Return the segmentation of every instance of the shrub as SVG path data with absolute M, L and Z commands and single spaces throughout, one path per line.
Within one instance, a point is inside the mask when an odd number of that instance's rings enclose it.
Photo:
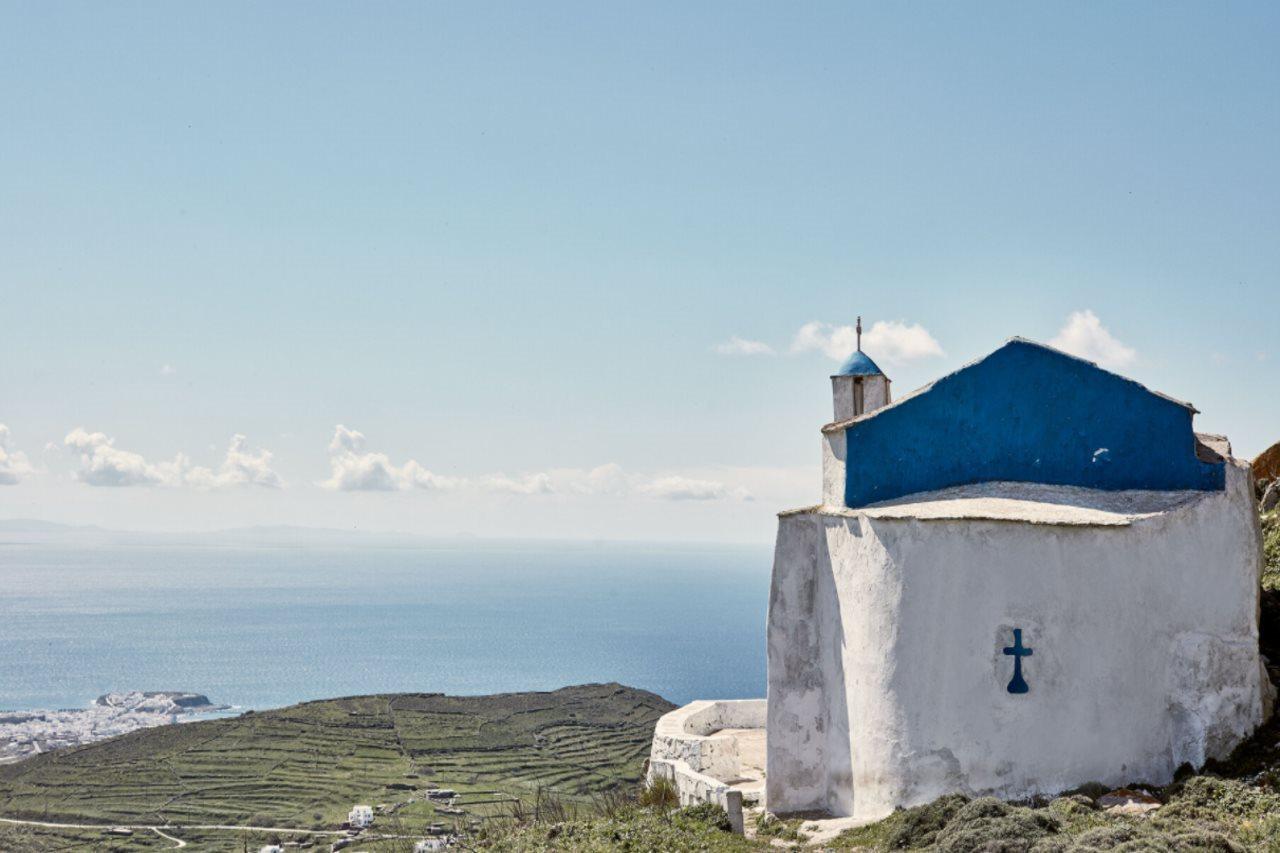
M 937 835 L 937 849 L 946 853 L 1010 853 L 1030 850 L 1036 841 L 1058 833 L 1061 827 L 1057 818 L 1047 811 L 1013 806 L 991 797 L 983 797 L 972 801 L 956 812 Z
M 926 805 L 904 810 L 893 816 L 890 820 L 896 819 L 897 827 L 886 837 L 886 846 L 892 849 L 902 849 L 928 847 L 936 841 L 938 834 L 957 813 L 969 803 L 968 797 L 957 794 L 945 796 Z
M 614 788 L 592 796 L 592 806 L 597 813 L 610 818 L 614 817 L 635 805 L 635 797 L 622 789 Z
M 1268 588 L 1277 588 L 1277 580 L 1280 576 L 1280 509 L 1267 514 L 1262 517 L 1262 527 L 1265 559 L 1263 585 Z
M 665 811 L 678 806 L 678 795 L 676 785 L 672 779 L 662 776 L 656 776 L 642 787 L 638 799 L 640 805 Z
M 732 831 L 732 827 L 727 813 L 722 807 L 714 803 L 703 803 L 680 810 L 678 817 L 691 821 L 701 823 L 726 832 Z
M 1084 794 L 1073 794 L 1059 797 L 1053 800 L 1048 804 L 1048 808 L 1057 815 L 1064 818 L 1083 816 L 1091 816 L 1095 813 L 1097 808 L 1094 800 Z
M 1074 853 L 1093 853 L 1093 851 L 1110 851 L 1115 850 L 1132 841 L 1137 837 L 1137 830 L 1129 824 L 1121 824 L 1102 827 L 1080 834 L 1066 849 Z
M 1280 811 L 1280 796 L 1237 781 L 1209 776 L 1200 776 L 1185 780 L 1180 790 L 1160 813 L 1161 818 L 1183 818 L 1223 822 L 1245 819 L 1259 819 Z

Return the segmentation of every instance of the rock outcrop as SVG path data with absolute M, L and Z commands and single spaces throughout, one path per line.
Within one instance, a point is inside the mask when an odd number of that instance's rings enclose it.
M 1257 480 L 1274 480 L 1280 477 L 1280 442 L 1277 442 L 1254 459 L 1252 466 L 1254 475 Z

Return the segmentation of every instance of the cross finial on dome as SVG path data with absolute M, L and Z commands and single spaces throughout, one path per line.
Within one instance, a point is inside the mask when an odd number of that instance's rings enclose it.
M 862 329 L 861 318 L 859 314 L 856 321 L 856 331 L 857 351 L 861 352 L 861 339 Z

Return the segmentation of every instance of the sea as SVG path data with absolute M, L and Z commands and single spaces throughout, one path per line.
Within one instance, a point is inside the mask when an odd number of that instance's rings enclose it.
M 673 702 L 765 696 L 765 629 L 771 550 L 768 546 L 454 541 L 404 545 L 297 546 L 140 543 L 0 542 L 0 710 L 82 708 L 103 692 L 133 690 L 178 690 L 205 693 L 213 702 L 249 709 L 277 707 L 306 700 L 383 692 L 434 692 L 467 695 L 549 689 L 590 682 L 617 682 L 655 692 Z

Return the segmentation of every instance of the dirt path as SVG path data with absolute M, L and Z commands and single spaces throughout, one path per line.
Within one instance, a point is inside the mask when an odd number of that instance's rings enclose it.
M 157 827 L 152 827 L 152 831 L 160 837 L 175 843 L 175 848 L 181 848 L 187 846 L 187 842 L 186 841 L 168 834 Z
M 112 824 L 55 822 L 5 818 L 0 818 L 0 823 L 50 828 L 106 830 L 116 826 L 124 827 L 136 831 L 151 831 L 174 842 L 179 847 L 185 847 L 187 842 L 167 834 L 165 830 L 180 832 L 185 829 L 200 830 L 250 831 L 255 832 L 310 835 L 319 836 L 345 836 L 347 832 L 340 830 L 315 830 L 294 828 L 241 825 L 224 825 L 202 824 L 178 825 L 168 824 L 164 825 L 116 823 Z

